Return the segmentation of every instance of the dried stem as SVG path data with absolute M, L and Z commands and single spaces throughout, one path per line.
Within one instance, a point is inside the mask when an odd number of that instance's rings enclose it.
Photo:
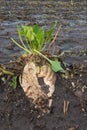
M 61 23 L 53 39 L 49 45 L 48 48 L 49 51 L 50 49 L 50 47 L 55 43 L 55 39 L 56 40 L 59 33 L 61 29 L 62 26 Z
M 64 115 L 67 115 L 68 113 L 69 101 L 65 100 L 64 101 L 63 111 Z

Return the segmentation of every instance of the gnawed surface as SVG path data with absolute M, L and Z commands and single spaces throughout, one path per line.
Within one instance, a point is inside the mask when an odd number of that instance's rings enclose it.
M 21 85 L 27 97 L 29 97 L 35 105 L 35 107 L 39 107 L 43 112 L 48 112 L 50 107 L 52 106 L 52 96 L 55 89 L 56 74 L 53 72 L 49 64 L 41 65 L 43 66 L 38 66 L 33 62 L 28 62 L 25 66 L 22 74 L 19 79 Z M 41 84 L 40 81 L 42 78 L 43 82 Z

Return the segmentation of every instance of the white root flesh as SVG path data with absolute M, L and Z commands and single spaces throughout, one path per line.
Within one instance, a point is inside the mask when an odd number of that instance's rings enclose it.
M 36 106 L 36 103 L 38 107 L 42 109 L 43 108 L 43 111 L 45 111 L 44 108 L 45 110 L 46 106 L 43 107 L 44 104 L 45 103 L 41 103 L 41 101 L 43 102 L 43 100 L 48 100 L 48 104 L 47 108 L 48 107 L 50 108 L 52 105 L 52 96 L 55 90 L 56 75 L 52 70 L 49 64 L 43 65 L 41 67 L 37 66 L 34 62 L 28 62 L 25 66 L 23 70 L 23 72 L 21 76 L 20 74 L 19 80 L 20 84 L 23 89 L 25 93 L 28 98 L 32 99 L 32 101 Z M 49 93 L 45 93 L 42 89 L 42 85 L 39 84 L 39 80 L 37 79 L 42 78 L 46 87 L 47 87 L 49 91 L 47 92 Z M 47 105 L 47 101 L 46 104 Z

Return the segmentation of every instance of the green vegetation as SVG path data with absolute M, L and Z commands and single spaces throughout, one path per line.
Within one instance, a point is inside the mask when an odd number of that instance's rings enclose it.
M 2 67 L 0 67 L 0 72 L 4 73 L 2 74 L 10 75 L 14 75 L 14 73 L 6 70 Z
M 47 45 L 51 40 L 52 38 L 52 34 L 55 28 L 57 23 L 54 24 L 54 25 L 50 30 L 46 31 L 45 30 L 43 27 L 39 27 L 37 24 L 32 27 L 33 26 L 22 25 L 24 26 L 18 26 L 18 33 L 21 44 L 21 45 L 18 43 L 12 38 L 11 38 L 14 43 L 28 53 L 32 54 L 30 53 L 33 53 L 34 55 L 35 51 L 34 50 L 40 51 L 44 50 Z M 25 43 L 24 41 L 25 39 Z
M 10 85 L 11 87 L 16 88 L 17 86 L 17 76 L 13 76 L 11 80 Z
M 45 51 L 45 49 L 50 43 L 52 39 L 53 33 L 57 24 L 56 21 L 52 28 L 46 31 L 43 27 L 39 27 L 37 24 L 33 26 L 24 25 L 20 26 L 18 26 L 18 33 L 20 41 L 20 43 L 19 43 L 12 38 L 11 39 L 17 46 L 23 49 L 26 53 L 35 55 L 39 54 L 40 55 L 48 61 L 51 65 L 54 72 L 58 72 L 59 71 L 64 72 L 64 70 L 61 65 L 59 61 L 57 59 L 53 61 L 54 60 L 51 60 L 44 55 L 43 56 L 43 51 Z

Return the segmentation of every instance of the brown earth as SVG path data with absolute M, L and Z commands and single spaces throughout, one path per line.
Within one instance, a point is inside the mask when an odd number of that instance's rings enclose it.
M 86 16 L 87 10 L 87 0 L 80 1 L 72 0 L 75 2 L 71 5 L 70 1 L 60 1 L 56 0 L 42 1 L 39 0 L 35 1 L 27 0 L 23 1 L 19 0 L 10 1 L 10 0 L 6 1 L 1 0 L 0 3 L 0 64 L 14 59 L 15 56 L 19 57 L 18 56 L 23 52 L 11 42 L 10 37 L 15 37 L 13 38 L 18 39 L 16 26 L 19 24 L 31 24 L 38 23 L 49 29 L 53 24 L 55 20 L 62 24 L 62 28 L 58 38 L 57 38 L 55 46 L 57 51 L 58 48 L 63 52 L 65 52 L 62 58 L 63 62 L 67 64 L 68 68 L 68 72 L 65 76 L 61 74 L 57 74 L 56 88 L 55 92 L 53 96 L 53 106 L 50 114 L 43 114 L 39 110 L 34 108 L 34 107 L 27 98 L 24 93 L 21 87 L 19 85 L 15 90 L 8 85 L 4 85 L 0 78 L 0 130 L 87 130 L 87 73 L 87 14 Z M 64 101 L 69 102 L 68 110 L 67 111 L 67 115 L 65 115 L 63 110 L 64 106 Z

